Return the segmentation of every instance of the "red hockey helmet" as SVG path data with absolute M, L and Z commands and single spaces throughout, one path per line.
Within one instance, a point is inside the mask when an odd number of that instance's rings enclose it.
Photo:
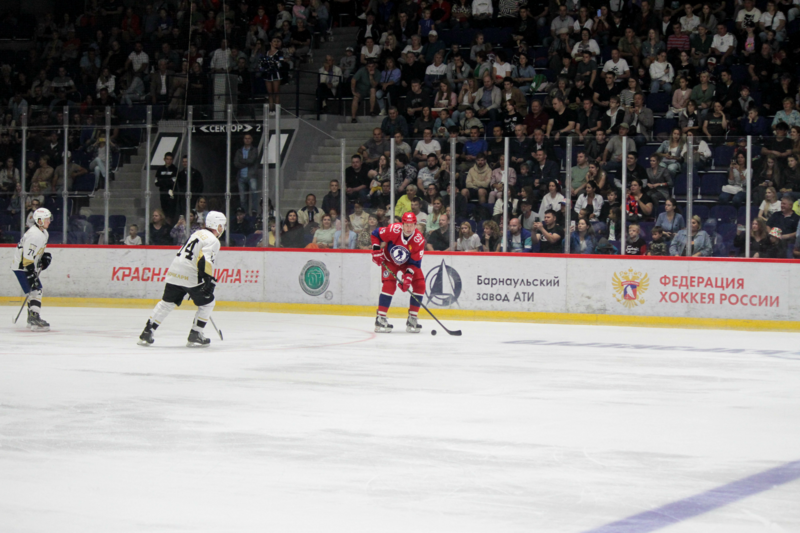
M 406 212 L 402 217 L 402 223 L 408 223 L 417 224 L 417 219 L 414 213 L 412 212 Z

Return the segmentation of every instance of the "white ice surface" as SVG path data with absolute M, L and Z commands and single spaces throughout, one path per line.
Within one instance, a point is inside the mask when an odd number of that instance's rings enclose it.
M 145 310 L 44 308 L 53 331 L 35 335 L 5 319 L 0 331 L 0 532 L 270 531 L 275 532 L 550 532 L 581 533 L 800 459 L 800 355 L 760 353 L 756 350 L 800 351 L 798 334 L 461 322 L 462 338 L 427 334 L 434 322 L 424 319 L 424 334 L 374 335 L 371 318 L 219 312 L 214 315 L 227 340 L 220 342 L 209 325 L 210 349 L 184 348 L 193 313 L 176 310 L 158 331 L 156 345 L 144 349 L 134 343 L 149 313 Z M 800 532 L 800 481 L 796 480 L 662 529 L 671 532 L 734 533 L 756 531 Z M 545 340 L 745 349 L 743 353 L 507 344 L 508 340 Z

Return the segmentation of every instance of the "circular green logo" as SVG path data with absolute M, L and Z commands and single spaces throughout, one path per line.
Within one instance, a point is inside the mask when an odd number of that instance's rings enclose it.
M 307 262 L 301 271 L 299 278 L 300 286 L 304 292 L 311 296 L 318 296 L 324 293 L 328 288 L 330 281 L 330 273 L 327 269 L 324 263 L 312 260 Z

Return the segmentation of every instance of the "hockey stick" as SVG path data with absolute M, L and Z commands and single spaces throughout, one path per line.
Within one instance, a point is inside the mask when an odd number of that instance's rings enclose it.
M 31 287 L 31 290 L 27 293 L 18 313 L 16 316 L 13 320 L 13 324 L 16 324 L 20 316 L 22 311 L 24 308 L 30 297 L 30 293 L 31 293 L 33 289 Z M 36 271 L 37 280 L 41 272 L 41 269 Z
M 461 330 L 450 330 L 442 324 L 439 320 L 428 308 L 423 302 L 419 300 L 412 291 L 409 296 L 414 299 L 418 303 L 420 307 L 424 308 L 429 315 L 450 335 L 455 336 L 461 336 L 462 334 Z M 383 265 L 386 270 L 389 271 L 401 286 L 404 285 L 402 281 L 392 270 L 388 268 L 386 263 L 383 261 Z
M 220 338 L 220 340 L 224 340 L 223 337 L 221 330 L 217 328 L 217 327 L 213 320 L 213 317 L 209 317 L 209 319 L 212 325 L 216 331 Z
M 19 311 L 15 318 L 13 320 L 13 324 L 16 324 L 21 314 L 21 313 L 29 299 L 30 295 L 30 291 L 29 293 L 27 293 L 25 298 Z

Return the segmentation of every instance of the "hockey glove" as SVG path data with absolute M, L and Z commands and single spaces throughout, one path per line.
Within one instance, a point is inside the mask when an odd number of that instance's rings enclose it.
M 217 280 L 213 276 L 209 276 L 205 278 L 203 285 L 202 290 L 203 295 L 207 297 L 211 297 L 214 292 Z
M 37 275 L 34 269 L 32 264 L 27 267 L 26 276 L 27 281 L 29 285 L 31 291 L 41 290 L 41 285 Z
M 45 252 L 42 256 L 39 263 L 40 269 L 43 271 L 47 269 L 51 263 L 52 257 L 51 253 Z
M 413 271 L 410 269 L 405 272 L 403 279 L 402 288 L 403 292 L 407 292 L 411 287 L 413 279 Z
M 379 266 L 382 266 L 384 259 L 383 251 L 381 250 L 379 245 L 373 245 L 372 254 L 372 259 L 375 264 Z

